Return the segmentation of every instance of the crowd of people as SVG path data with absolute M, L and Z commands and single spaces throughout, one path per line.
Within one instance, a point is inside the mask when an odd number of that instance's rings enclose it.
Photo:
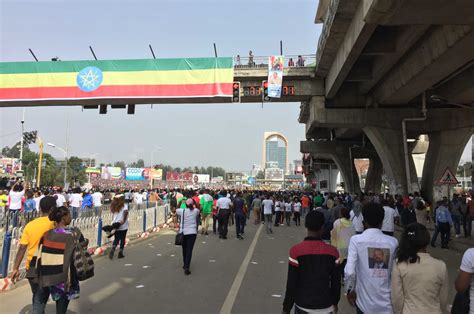
M 79 281 L 65 275 L 76 272 L 73 259 L 69 256 L 75 249 L 70 247 L 80 236 L 80 231 L 69 227 L 71 220 L 80 215 L 82 207 L 96 212 L 105 203 L 109 203 L 113 218 L 107 230 L 114 239 L 108 258 L 113 259 L 118 246 L 118 258 L 124 258 L 124 248 L 128 225 L 128 210 L 142 207 L 145 202 L 167 202 L 171 208 L 169 222 L 182 236 L 183 271 L 185 275 L 191 275 L 191 263 L 194 246 L 198 234 L 209 235 L 212 219 L 212 233 L 225 241 L 229 236 L 229 227 L 235 226 L 235 239 L 244 240 L 246 224 L 264 225 L 267 235 L 278 231 L 274 228 L 300 227 L 302 220 L 309 236 L 290 249 L 288 276 L 283 312 L 288 314 L 294 305 L 296 313 L 336 313 L 342 286 L 350 304 L 355 306 L 357 313 L 421 313 L 425 312 L 442 313 L 446 310 L 449 282 L 445 263 L 427 254 L 427 245 L 436 246 L 437 236 L 441 234 L 441 247 L 447 249 L 450 242 L 462 237 L 471 237 L 472 219 L 474 215 L 474 199 L 469 195 L 454 195 L 451 200 L 441 199 L 433 207 L 416 193 L 404 196 L 394 196 L 386 194 L 353 195 L 346 193 L 328 193 L 296 191 L 278 191 L 223 189 L 172 189 L 132 190 L 118 189 L 101 191 L 96 189 L 82 191 L 79 187 L 64 192 L 60 187 L 36 190 L 17 180 L 8 192 L 0 193 L 0 204 L 10 212 L 39 210 L 40 217 L 28 223 L 23 232 L 11 279 L 16 280 L 21 262 L 26 252 L 28 270 L 35 262 L 38 245 L 51 229 L 50 237 L 63 242 L 68 262 L 56 270 L 58 274 L 39 284 L 41 270 L 27 271 L 33 293 L 33 307 L 42 310 L 50 294 L 57 303 L 57 313 L 64 313 L 69 301 L 78 297 Z M 474 269 L 474 248 L 465 252 L 455 288 L 464 294 L 472 284 Z M 395 236 L 396 224 L 403 228 L 399 242 Z M 435 229 L 431 236 L 428 230 L 432 225 Z M 67 288 L 63 285 L 68 279 L 70 284 Z M 453 227 L 455 237 L 450 236 Z

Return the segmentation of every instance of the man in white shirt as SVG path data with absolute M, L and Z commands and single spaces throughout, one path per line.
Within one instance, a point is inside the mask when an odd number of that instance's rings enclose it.
M 100 208 L 102 205 L 103 194 L 98 190 L 95 190 L 92 195 L 94 210 L 95 208 L 95 214 L 99 216 Z
M 56 200 L 56 206 L 59 207 L 65 206 L 66 200 L 64 196 L 63 196 L 61 192 L 62 192 L 60 188 L 59 188 L 54 195 L 54 197 Z
M 396 238 L 382 233 L 381 228 L 384 218 L 384 210 L 381 204 L 372 202 L 367 204 L 362 208 L 362 212 L 367 228 L 362 234 L 352 236 L 349 243 L 347 263 L 345 269 L 345 284 L 348 300 L 350 304 L 357 307 L 357 314 L 364 313 L 393 314 L 391 302 L 391 275 L 396 248 L 398 247 L 398 242 Z
M 398 220 L 399 214 L 397 208 L 396 210 L 392 204 L 391 207 L 388 201 L 384 199 L 382 202 L 383 207 L 384 211 L 384 218 L 381 230 L 384 234 L 392 236 L 394 235 L 395 223 L 396 220 Z
M 74 219 L 78 218 L 78 214 L 80 207 L 81 207 L 83 198 L 81 193 L 81 189 L 79 188 L 75 188 L 74 191 L 69 200 L 70 204 L 70 205 L 72 208 L 72 218 Z
M 456 278 L 455 286 L 456 290 L 460 293 L 464 293 L 468 289 L 470 284 L 470 314 L 474 314 L 474 248 L 469 248 L 471 249 L 466 250 L 463 257 L 457 279 Z
M 18 214 L 20 211 L 23 205 L 23 200 L 25 192 L 25 187 L 21 186 L 20 182 L 18 180 L 12 187 L 9 193 L 8 199 L 8 203 L 9 213 L 11 218 L 13 222 L 13 227 L 16 227 L 18 219 Z
M 143 203 L 143 195 L 139 192 L 134 192 L 133 194 L 133 198 L 136 208 L 136 209 L 140 209 Z
M 226 191 L 222 191 L 222 195 L 226 195 L 222 197 L 217 200 L 218 220 L 218 226 L 219 238 L 223 239 L 227 239 L 228 227 L 229 218 L 231 213 L 231 210 L 232 202 L 229 197 L 228 198 Z
M 262 202 L 263 209 L 263 213 L 265 218 L 266 234 L 272 233 L 272 212 L 274 204 L 273 200 L 268 197 L 270 196 L 266 195 L 265 194 L 265 198 Z

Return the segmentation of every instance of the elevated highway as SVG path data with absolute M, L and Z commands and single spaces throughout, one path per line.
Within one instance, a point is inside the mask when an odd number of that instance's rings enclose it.
M 384 166 L 376 176 L 387 175 L 391 193 L 409 193 L 420 190 L 431 201 L 447 193 L 436 183 L 446 168 L 456 169 L 464 147 L 474 131 L 474 42 L 474 2 L 467 0 L 450 1 L 434 0 L 393 1 L 389 0 L 322 0 L 316 14 L 316 23 L 324 23 L 316 55 L 316 76 L 324 78 L 325 96 L 316 96 L 301 105 L 299 121 L 306 124 L 306 139 L 314 141 L 331 141 L 342 146 L 346 143 L 375 150 Z M 407 142 L 416 140 L 426 134 L 430 144 L 423 145 L 427 157 L 419 183 Z M 319 155 L 325 152 L 325 147 L 319 147 Z M 308 151 L 306 143 L 302 150 Z M 357 187 L 353 186 L 351 191 L 357 191 Z M 333 160 L 337 158 L 332 151 Z M 351 177 L 347 172 L 344 177 Z

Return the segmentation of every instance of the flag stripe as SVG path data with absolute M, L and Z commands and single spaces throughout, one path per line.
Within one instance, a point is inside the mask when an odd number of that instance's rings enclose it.
M 93 66 L 97 67 L 104 72 L 150 71 L 164 71 L 187 70 L 220 69 L 233 69 L 233 57 L 220 57 L 218 58 L 187 58 L 165 59 L 147 59 L 125 60 L 104 60 L 66 61 L 50 62 L 52 61 L 40 62 L 6 62 L 0 63 L 0 74 L 29 73 L 41 73 L 72 72 L 76 73 L 89 66 Z
M 208 97 L 217 96 L 232 97 L 232 83 L 216 83 L 214 84 L 185 84 L 163 85 L 150 85 L 100 86 L 97 90 L 90 92 L 85 92 L 81 90 L 76 86 L 72 87 L 54 87 L 32 88 L 8 88 L 0 89 L 0 101 L 22 100 L 55 99 L 76 99 L 113 98 L 123 98 L 154 97 L 158 98 L 175 97 Z
M 186 70 L 172 71 L 145 71 L 123 72 L 103 72 L 103 80 L 100 86 L 113 85 L 156 85 L 199 84 L 222 83 L 228 83 L 233 81 L 233 73 L 232 69 L 212 69 L 208 70 L 196 70 L 190 71 Z M 67 72 L 62 73 L 39 73 L 17 74 L 0 74 L 0 94 L 2 88 L 58 87 L 77 87 L 77 73 Z

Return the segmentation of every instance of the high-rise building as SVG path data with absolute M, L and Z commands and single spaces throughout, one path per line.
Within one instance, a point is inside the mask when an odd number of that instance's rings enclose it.
M 273 168 L 276 163 L 278 168 L 283 169 L 284 173 L 288 173 L 289 169 L 288 164 L 288 142 L 287 138 L 283 135 L 277 132 L 264 132 L 262 168 L 270 168 L 270 164 Z

